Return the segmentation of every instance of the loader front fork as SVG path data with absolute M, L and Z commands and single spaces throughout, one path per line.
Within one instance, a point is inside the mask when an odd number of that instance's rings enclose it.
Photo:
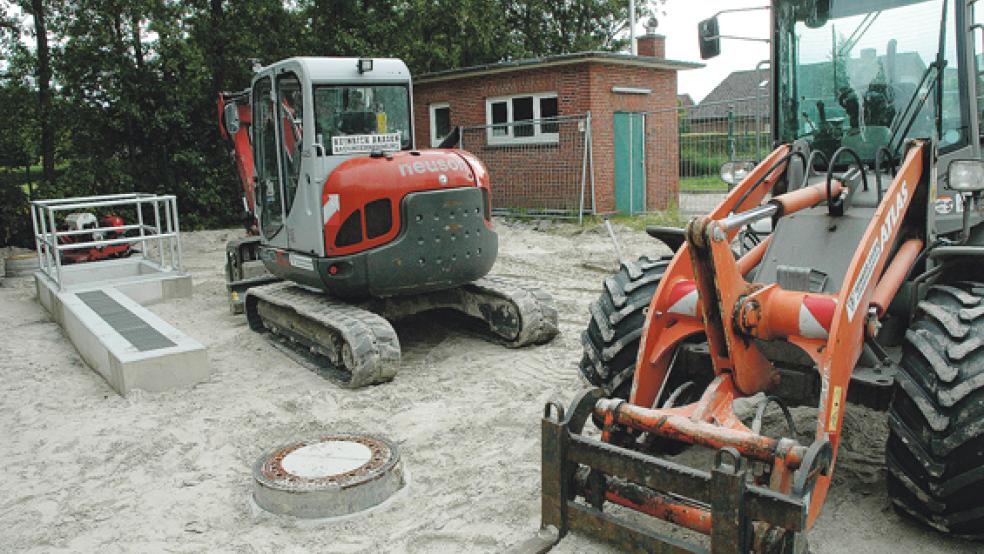
M 628 522 L 601 510 L 604 502 L 619 504 L 711 536 L 711 553 L 746 553 L 752 550 L 768 552 L 805 552 L 805 533 L 810 491 L 819 476 L 829 471 L 832 451 L 828 442 L 803 450 L 798 472 L 790 494 L 780 494 L 768 488 L 748 483 L 748 461 L 733 447 L 718 449 L 710 472 L 702 471 L 584 436 L 582 430 L 587 419 L 604 399 L 600 388 L 581 392 L 567 411 L 553 402 L 547 406 L 542 423 L 542 529 L 538 536 L 514 548 L 514 552 L 545 552 L 570 531 L 582 532 L 605 540 L 628 552 L 707 552 L 702 546 Z

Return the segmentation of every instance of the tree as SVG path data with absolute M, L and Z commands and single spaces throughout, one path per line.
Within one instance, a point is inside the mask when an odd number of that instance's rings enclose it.
M 49 12 L 43 0 L 32 0 L 28 2 L 22 2 L 21 7 L 26 13 L 32 16 L 34 29 L 36 64 L 36 80 L 38 104 L 37 118 L 39 129 L 43 177 L 46 184 L 51 185 L 55 182 L 55 134 L 52 121 L 52 100 L 51 83 L 52 79 L 51 62 L 51 54 L 48 41 L 48 28 L 47 24 Z

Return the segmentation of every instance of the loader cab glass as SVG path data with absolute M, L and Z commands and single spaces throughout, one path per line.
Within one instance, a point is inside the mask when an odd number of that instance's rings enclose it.
M 365 86 L 360 85 L 342 86 L 315 86 L 314 101 L 317 142 L 324 146 L 329 153 L 333 153 L 333 139 L 337 137 L 352 136 L 363 136 L 399 134 L 399 148 L 392 149 L 408 150 L 412 143 L 410 116 L 409 92 L 405 85 L 387 85 Z
M 835 0 L 812 2 L 786 0 L 775 2 L 774 15 L 776 26 L 774 49 L 778 86 L 776 104 L 778 138 L 783 141 L 802 139 L 829 156 L 843 145 L 852 148 L 867 162 L 872 162 L 879 147 L 902 144 L 906 138 L 926 138 L 936 135 L 937 106 L 942 106 L 942 128 L 939 133 L 940 147 L 943 152 L 967 142 L 967 122 L 960 103 L 961 83 L 957 52 L 958 39 L 955 1 L 949 0 L 944 14 L 944 0 Z M 942 98 L 937 98 L 935 63 L 940 44 L 940 20 L 945 30 L 942 54 L 946 64 L 942 74 Z M 904 115 L 911 104 L 914 117 Z

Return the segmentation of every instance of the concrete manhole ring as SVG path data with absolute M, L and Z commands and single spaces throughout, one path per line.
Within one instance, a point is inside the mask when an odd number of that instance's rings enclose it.
M 253 468 L 253 497 L 258 506 L 269 512 L 303 518 L 324 518 L 352 514 L 380 504 L 403 487 L 405 483 L 402 464 L 397 447 L 387 439 L 369 435 L 341 433 L 320 436 L 313 439 L 294 442 L 267 452 L 256 461 Z

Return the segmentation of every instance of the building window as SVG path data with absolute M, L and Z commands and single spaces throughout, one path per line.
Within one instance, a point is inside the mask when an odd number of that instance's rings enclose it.
M 436 103 L 430 105 L 430 127 L 431 147 L 437 148 L 442 142 L 452 131 L 450 117 L 450 107 L 448 103 Z
M 492 145 L 501 144 L 553 143 L 559 142 L 559 124 L 552 119 L 559 117 L 557 93 L 550 93 L 524 94 L 505 97 L 496 97 L 487 99 L 486 104 L 488 131 L 488 143 Z

